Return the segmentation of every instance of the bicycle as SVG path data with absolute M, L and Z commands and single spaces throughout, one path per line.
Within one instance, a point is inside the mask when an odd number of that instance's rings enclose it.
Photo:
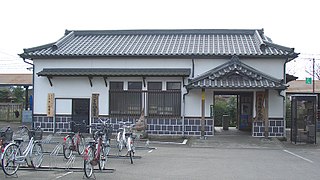
M 25 129 L 28 133 L 29 138 L 29 142 L 26 148 L 24 150 L 22 146 L 23 139 L 15 139 L 14 142 L 9 143 L 5 148 L 1 157 L 2 164 L 2 168 L 5 174 L 9 176 L 14 175 L 18 170 L 20 165 L 23 164 L 31 165 L 32 167 L 36 169 L 40 167 L 42 163 L 43 159 L 43 149 L 41 144 L 42 134 L 43 132 L 39 126 L 36 130 L 31 130 L 26 126 L 22 126 L 21 129 Z
M 124 146 L 125 147 L 127 148 L 127 152 L 126 156 L 129 156 L 131 164 L 133 164 L 133 159 L 135 151 L 134 140 L 134 139 L 132 131 L 133 124 L 132 126 L 131 123 L 132 122 L 124 122 L 120 121 L 119 124 L 120 126 L 117 135 L 117 143 L 118 153 L 120 154 Z M 128 125 L 126 124 L 130 124 L 130 125 Z
M 8 145 L 11 140 L 12 142 L 13 132 L 10 127 L 9 125 L 5 130 L 3 129 L 1 129 L 0 134 L 0 157 L 1 159 L 1 155 L 4 150 L 4 148 Z M 0 167 L 2 164 L 2 162 L 0 158 Z
M 94 141 L 90 141 L 88 146 L 86 147 L 84 155 L 84 172 L 86 177 L 89 178 L 93 175 L 94 166 L 98 165 L 99 169 L 99 170 L 103 170 L 107 161 L 107 157 L 110 151 L 110 138 L 109 138 L 112 132 L 112 128 L 111 124 L 107 124 L 107 121 L 102 121 L 104 120 L 99 119 L 101 123 L 102 127 L 99 131 L 95 125 L 89 126 L 87 127 L 95 128 L 95 132 L 92 133 Z
M 79 155 L 83 155 L 85 147 L 85 139 L 81 132 L 80 131 L 81 126 L 86 124 L 84 120 L 83 124 L 78 124 L 73 121 L 70 121 L 70 123 L 74 123 L 74 127 L 77 127 L 77 133 L 71 132 L 66 136 L 64 137 L 63 148 L 63 154 L 65 159 L 70 159 L 71 156 L 73 151 L 77 151 Z

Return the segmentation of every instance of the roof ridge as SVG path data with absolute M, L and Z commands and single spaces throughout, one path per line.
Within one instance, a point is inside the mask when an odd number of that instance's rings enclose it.
M 131 29 L 129 30 L 66 30 L 66 31 L 75 33 L 75 35 L 86 35 L 91 34 L 89 35 L 95 34 L 93 35 L 102 34 L 100 35 L 107 34 L 157 34 L 252 34 L 258 31 L 260 32 L 264 30 L 260 29 Z

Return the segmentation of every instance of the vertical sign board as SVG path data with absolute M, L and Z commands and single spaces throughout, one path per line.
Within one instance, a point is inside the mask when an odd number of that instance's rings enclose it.
M 93 117 L 98 117 L 99 115 L 99 94 L 92 94 L 91 110 L 91 113 Z
M 54 93 L 48 93 L 47 104 L 47 116 L 49 117 L 53 117 L 54 115 Z
M 264 112 L 265 114 L 265 92 L 257 92 L 256 95 L 256 116 L 255 120 L 258 121 L 264 121 L 265 119 Z

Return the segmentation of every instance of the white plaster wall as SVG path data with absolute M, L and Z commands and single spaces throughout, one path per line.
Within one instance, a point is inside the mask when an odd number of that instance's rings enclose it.
M 242 62 L 264 73 L 272 77 L 279 79 L 283 79 L 284 71 L 284 65 L 285 59 L 240 59 Z
M 35 95 L 34 100 L 34 114 L 46 114 L 47 98 L 47 93 L 54 93 L 56 98 L 90 98 L 91 100 L 92 93 L 99 93 L 99 113 L 107 115 L 109 107 L 108 104 L 108 90 L 102 77 L 94 77 L 92 81 L 93 85 L 91 88 L 88 77 L 53 77 L 52 82 L 54 86 L 51 87 L 47 78 L 35 75 L 34 84 L 34 91 Z M 37 73 L 43 70 L 43 68 L 188 68 L 192 69 L 192 59 L 110 59 L 57 59 L 53 60 L 34 60 L 34 72 Z M 283 66 L 284 60 L 270 59 L 261 60 L 249 59 L 239 59 L 244 63 L 271 76 L 279 79 L 283 79 Z M 192 89 L 186 97 L 186 105 L 185 116 L 195 116 L 199 117 L 201 114 L 201 90 Z M 229 59 L 194 59 L 194 73 L 195 77 L 204 73 L 220 65 L 229 61 Z M 283 110 L 281 97 L 277 95 L 277 92 L 270 92 L 270 111 L 269 109 L 270 116 L 277 116 L 282 117 L 282 112 Z M 213 104 L 213 90 L 206 90 L 205 113 L 207 117 L 210 116 L 210 105 Z M 163 89 L 165 89 L 165 83 L 168 81 L 180 81 L 182 84 L 182 78 L 161 78 L 153 77 L 151 78 L 146 78 L 146 82 L 159 80 L 163 82 Z M 125 89 L 128 81 L 142 81 L 142 78 L 136 77 L 138 78 L 108 78 L 107 81 L 124 81 Z M 60 103 L 59 108 L 63 109 L 63 103 Z M 188 83 L 186 79 L 184 83 Z
M 186 102 L 186 105 L 185 116 L 190 117 L 200 117 L 201 115 L 201 105 L 202 101 L 201 100 L 202 96 L 201 89 L 192 89 L 186 97 L 185 104 Z M 213 103 L 213 90 L 206 90 L 205 93 L 205 115 L 206 117 L 210 117 L 210 105 L 214 104 Z
M 269 117 L 280 118 L 278 117 L 283 117 L 284 110 L 283 101 L 283 97 L 279 96 L 278 92 L 274 90 L 269 90 L 269 109 L 268 114 L 269 112 Z

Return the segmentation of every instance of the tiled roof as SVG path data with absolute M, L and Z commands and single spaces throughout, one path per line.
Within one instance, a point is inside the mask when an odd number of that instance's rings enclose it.
M 206 88 L 227 89 L 233 88 L 240 89 L 285 89 L 286 87 L 282 80 L 277 79 L 269 76 L 241 62 L 237 56 L 233 56 L 230 61 L 215 68 L 193 79 L 191 79 L 187 87 L 188 89 L 197 88 Z
M 271 42 L 270 38 L 265 36 L 263 30 L 253 30 L 207 29 L 199 30 L 117 30 L 95 31 L 67 31 L 61 39 L 56 42 L 45 45 L 27 49 L 20 55 L 23 58 L 33 59 L 42 58 L 55 58 L 78 57 L 168 57 L 200 57 L 223 56 L 234 56 L 232 55 L 243 56 L 290 57 L 295 58 L 298 54 L 294 52 L 294 49 L 278 45 Z
M 135 76 L 149 76 L 147 77 L 154 76 L 177 76 L 188 77 L 190 74 L 191 70 L 189 69 L 168 68 L 168 69 L 158 69 L 153 68 L 149 69 L 123 69 L 115 68 L 111 69 L 107 68 L 95 68 L 91 69 L 77 68 L 58 68 L 46 69 L 46 68 L 36 74 L 39 76 L 104 76 L 108 77 L 115 76 L 123 76 L 121 77 L 128 76 L 132 77 Z
M 32 86 L 33 84 L 33 74 L 0 74 L 0 86 Z

